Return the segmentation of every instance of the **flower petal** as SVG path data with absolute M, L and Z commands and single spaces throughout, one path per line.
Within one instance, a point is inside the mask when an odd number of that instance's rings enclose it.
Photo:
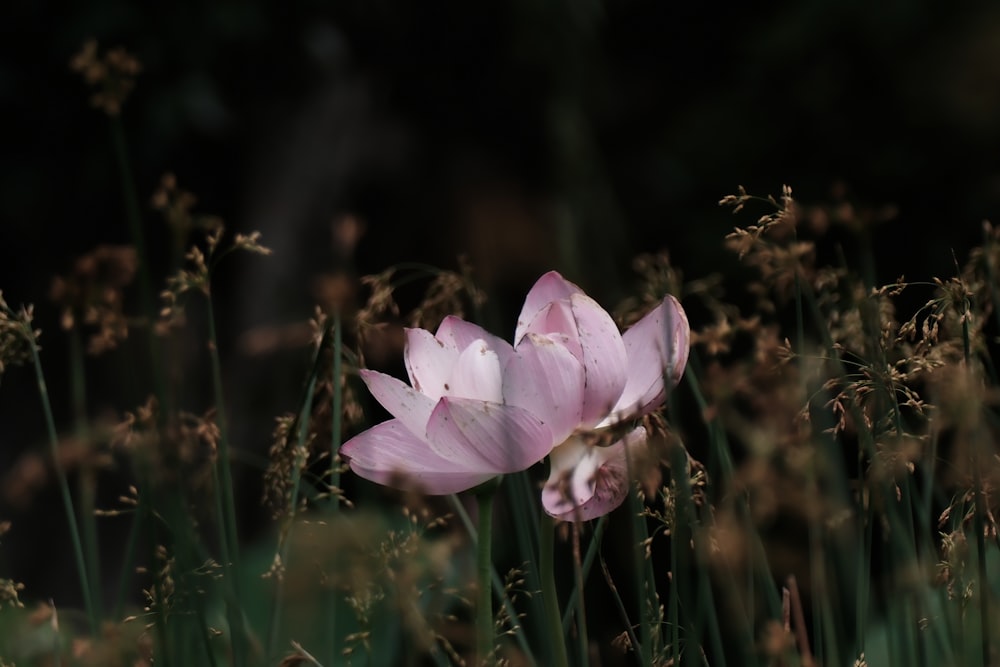
M 570 300 L 564 299 L 546 305 L 537 313 L 535 317 L 528 325 L 524 335 L 537 334 L 552 337 L 558 337 L 572 354 L 583 363 L 583 350 L 580 343 L 578 325 L 575 318 Z M 522 335 L 521 341 L 525 340 Z
M 559 443 L 566 439 L 579 424 L 583 406 L 584 380 L 584 370 L 582 365 L 564 345 L 550 337 L 529 332 L 522 340 L 504 370 L 503 385 L 503 396 L 507 404 L 521 407 L 532 413 L 548 426 L 552 433 L 553 442 Z
M 361 477 L 380 484 L 403 489 L 418 488 L 427 493 L 436 495 L 455 493 L 474 487 L 493 477 L 495 473 L 469 469 L 458 462 L 440 456 L 431 449 L 426 442 L 414 435 L 396 419 L 379 424 L 357 435 L 342 446 L 340 453 L 348 460 L 353 471 Z
M 445 396 L 474 399 L 497 403 L 503 403 L 501 370 L 498 355 L 489 348 L 486 341 L 480 339 L 474 341 L 461 352 L 450 376 L 444 386 Z
M 583 409 L 581 419 L 584 426 L 592 426 L 602 421 L 617 403 L 626 385 L 628 359 L 625 346 L 616 324 L 608 313 L 586 294 L 574 294 L 570 299 L 572 311 L 578 329 L 585 375 L 585 385 Z
M 396 378 L 382 373 L 362 368 L 360 375 L 377 401 L 391 414 L 395 417 L 413 434 L 422 438 L 426 431 L 427 423 L 436 404 L 434 399 L 412 388 Z
M 523 408 L 469 399 L 445 397 L 441 399 L 430 417 L 427 428 L 427 440 L 438 455 L 452 461 L 459 462 L 466 468 L 494 474 L 514 472 L 526 469 L 546 456 L 553 446 L 551 432 L 539 419 Z
M 628 468 L 629 457 L 634 460 L 646 443 L 646 430 L 640 427 L 630 432 L 625 438 L 608 447 L 594 447 L 577 438 L 572 439 L 554 449 L 551 456 L 551 469 L 549 478 L 542 492 L 542 502 L 547 513 L 556 518 L 567 521 L 594 519 L 610 512 L 619 506 L 627 496 L 631 477 Z
M 628 354 L 628 383 L 609 417 L 598 426 L 609 425 L 625 419 L 642 416 L 659 407 L 665 399 L 668 390 L 676 385 L 682 376 L 687 362 L 690 344 L 690 327 L 685 313 L 679 302 L 669 294 L 658 306 L 625 332 L 623 339 Z M 664 384 L 664 378 L 668 379 L 669 387 Z
M 514 340 L 515 347 L 528 331 L 528 327 L 542 309 L 552 302 L 568 299 L 571 295 L 584 292 L 576 285 L 566 280 L 557 271 L 550 271 L 539 278 L 526 296 L 522 309 L 518 317 Z M 541 331 L 535 333 L 547 333 Z
M 405 330 L 406 344 L 404 351 L 404 362 L 413 388 L 430 397 L 435 401 L 445 394 L 445 385 L 458 358 L 460 350 L 439 340 L 426 330 L 409 328 Z
M 487 344 L 498 356 L 501 368 L 505 366 L 508 360 L 514 353 L 513 347 L 505 340 L 488 332 L 480 326 L 466 321 L 452 315 L 444 317 L 434 336 L 446 344 L 450 344 L 460 351 L 468 347 L 473 341 L 484 340 Z

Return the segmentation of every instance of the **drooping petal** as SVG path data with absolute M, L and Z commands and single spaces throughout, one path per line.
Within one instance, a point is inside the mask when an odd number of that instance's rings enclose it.
M 435 400 L 391 376 L 375 371 L 361 369 L 360 375 L 377 401 L 391 414 L 396 418 L 413 434 L 422 438 L 426 431 L 427 423 L 436 404 Z
M 515 347 L 527 332 L 529 326 L 539 312 L 550 303 L 567 299 L 572 295 L 578 293 L 582 294 L 583 290 L 573 283 L 566 280 L 556 271 L 550 271 L 539 278 L 526 296 L 522 309 L 518 317 L 514 340 Z M 541 331 L 535 333 L 547 333 Z
M 570 299 L 572 310 L 578 329 L 585 375 L 584 401 L 581 419 L 584 426 L 592 426 L 602 421 L 617 403 L 626 385 L 628 358 L 623 340 L 613 319 L 601 306 L 585 294 L 574 294 Z
M 505 368 L 503 382 L 503 396 L 506 403 L 524 408 L 536 416 L 550 428 L 553 442 L 559 443 L 566 439 L 580 423 L 583 406 L 584 380 L 584 370 L 582 365 L 561 342 L 550 337 L 529 333 L 522 340 Z
M 445 385 L 459 356 L 460 350 L 444 343 L 425 330 L 408 328 L 405 332 L 406 336 L 406 345 L 404 351 L 404 362 L 413 388 L 430 397 L 435 401 L 445 394 Z
M 444 317 L 434 336 L 446 344 L 450 344 L 460 351 L 468 347 L 473 341 L 480 340 L 486 341 L 488 347 L 496 353 L 499 359 L 501 368 L 505 366 L 513 351 L 512 345 L 505 340 L 490 333 L 478 325 L 466 321 L 452 315 Z
M 547 513 L 556 518 L 567 521 L 594 519 L 610 512 L 619 506 L 627 496 L 630 480 L 628 465 L 629 458 L 634 460 L 646 444 L 646 430 L 640 427 L 630 432 L 625 438 L 608 447 L 597 447 L 586 444 L 578 438 L 571 439 L 552 451 L 550 476 L 542 492 L 542 502 Z
M 605 426 L 626 419 L 642 416 L 659 407 L 665 399 L 667 392 L 678 383 L 683 374 L 687 362 L 690 345 L 690 327 L 685 313 L 679 302 L 669 294 L 658 306 L 625 332 L 623 339 L 628 354 L 628 382 L 618 402 L 607 419 L 598 426 Z
M 357 435 L 342 446 L 340 453 L 348 460 L 353 471 L 361 477 L 380 484 L 403 489 L 415 488 L 434 495 L 455 493 L 475 487 L 493 477 L 495 473 L 469 469 L 459 461 L 450 460 L 435 453 L 424 440 L 416 436 L 398 420 L 393 419 L 380 424 Z
M 430 417 L 427 428 L 427 440 L 438 455 L 449 460 L 459 462 L 468 468 L 496 474 L 514 472 L 526 469 L 546 456 L 553 446 L 551 431 L 536 417 L 521 407 L 461 398 L 446 397 L 441 399 Z
M 496 403 L 503 403 L 501 370 L 498 355 L 488 347 L 486 341 L 480 339 L 474 341 L 461 352 L 450 376 L 444 386 L 445 396 L 474 399 Z

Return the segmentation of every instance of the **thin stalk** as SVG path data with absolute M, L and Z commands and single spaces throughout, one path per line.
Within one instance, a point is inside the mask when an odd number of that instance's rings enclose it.
M 598 554 L 601 568 L 607 584 L 611 592 L 612 596 L 630 642 L 634 654 L 637 660 L 642 659 L 638 650 L 639 641 L 636 636 L 627 612 L 615 585 L 608 567 L 602 554 Z M 641 663 L 639 667 L 643 667 Z
M 543 516 L 540 534 L 539 557 L 539 568 L 542 579 L 542 593 L 550 629 L 561 628 L 558 598 L 554 575 L 554 535 L 557 525 L 547 516 Z M 553 649 L 554 659 L 554 667 L 569 667 L 568 658 L 563 634 L 550 637 L 550 645 Z
M 677 542 L 676 536 L 672 533 L 670 541 L 670 571 L 671 579 L 669 609 L 667 620 L 670 631 L 671 664 L 680 666 L 682 657 L 680 645 L 680 613 L 679 592 L 677 583 L 679 579 L 678 573 Z
M 132 513 L 132 520 L 126 543 L 125 556 L 118 585 L 118 592 L 112 614 L 112 619 L 117 620 L 121 618 L 124 609 L 125 601 L 129 591 L 129 586 L 135 567 L 135 562 L 138 550 L 138 543 L 141 530 L 143 514 L 138 510 Z
M 221 544 L 226 578 L 233 593 L 233 600 L 227 604 L 227 614 L 229 621 L 234 664 L 238 667 L 246 663 L 245 634 L 242 613 L 239 608 L 240 588 L 238 579 L 239 567 L 237 524 L 229 448 L 229 438 L 223 390 L 221 362 L 218 350 L 218 341 L 213 303 L 210 292 L 206 300 L 209 332 L 209 343 L 214 397 L 217 408 L 216 418 L 219 431 L 218 454 L 213 467 L 213 474 L 217 479 L 217 509 L 223 534 Z
M 342 331 L 341 320 L 339 311 L 334 311 L 333 319 L 332 377 L 331 381 L 332 395 L 332 432 L 331 445 L 330 484 L 334 489 L 339 488 L 340 480 L 340 466 L 338 462 L 338 458 L 342 434 L 342 418 L 343 404 L 341 380 L 342 376 Z M 335 513 L 339 511 L 339 499 L 335 497 L 330 510 Z
M 449 500 L 474 545 L 478 544 L 478 531 L 456 494 L 451 494 Z M 514 608 L 504 589 L 504 584 L 494 567 L 491 574 L 493 589 L 496 596 L 500 599 L 509 618 L 513 619 L 518 617 Z M 523 632 L 517 632 L 514 636 L 529 665 L 533 667 L 538 664 L 534 657 Z
M 705 418 L 709 406 L 700 387 L 701 364 L 696 351 L 692 350 L 688 362 L 688 369 L 685 375 L 706 427 L 710 444 L 709 457 L 710 478 L 723 488 L 729 485 L 733 472 L 733 465 L 725 432 L 719 425 L 717 416 L 710 419 Z M 747 557 L 745 589 L 746 595 L 744 607 L 746 622 L 743 627 L 747 648 L 745 659 L 751 664 L 757 664 L 757 656 L 753 649 L 754 637 L 756 597 L 755 574 L 756 564 L 752 550 L 747 550 Z M 715 611 L 717 605 L 711 605 L 709 610 L 713 616 L 709 629 L 716 652 L 722 657 L 720 631 Z M 745 521 L 747 533 L 754 532 L 754 527 L 747 508 L 748 500 L 745 493 L 741 493 L 737 502 L 741 517 Z M 731 590 L 738 591 L 740 585 L 736 580 L 733 569 L 726 568 Z M 703 589 L 712 590 L 703 567 L 699 573 Z M 704 538 L 700 539 L 700 553 L 705 554 Z M 702 561 L 706 560 L 702 554 Z
M 647 665 L 652 664 L 654 650 L 653 629 L 650 615 L 652 611 L 650 603 L 655 597 L 655 579 L 649 576 L 648 563 L 645 557 L 645 548 L 648 532 L 642 505 L 635 488 L 630 488 L 629 499 L 633 533 L 631 543 L 633 547 L 633 562 L 640 623 L 639 642 L 639 651 L 642 657 L 642 663 Z
M 100 560 L 95 510 L 96 506 L 96 472 L 86 461 L 80 470 L 77 484 L 81 516 L 83 548 L 91 589 L 91 597 L 94 602 L 96 615 L 99 619 L 102 615 L 100 596 Z M 87 422 L 86 399 L 86 387 L 83 348 L 78 329 L 73 329 L 70 335 L 70 380 L 76 436 L 82 446 L 90 446 L 89 428 Z
M 124 130 L 120 117 L 112 117 L 110 123 L 111 138 L 119 168 L 120 184 L 129 234 L 135 247 L 138 260 L 138 276 L 141 313 L 146 320 L 150 358 L 156 396 L 160 399 L 160 405 L 169 412 L 168 399 L 164 369 L 160 362 L 157 337 L 153 329 L 156 313 L 154 298 L 157 292 L 153 287 L 143 223 L 138 202 L 137 190 L 133 178 Z
M 583 559 L 582 572 L 583 579 L 587 578 L 595 560 L 599 556 L 601 540 L 606 529 L 608 521 L 608 515 L 603 515 L 598 520 L 589 546 L 586 554 Z M 572 615 L 572 611 L 576 606 L 580 592 L 575 586 L 567 602 L 566 609 L 563 615 L 562 622 L 562 631 L 565 636 L 569 631 Z
M 856 598 L 855 617 L 856 657 L 864 654 L 866 646 L 866 636 L 869 588 L 869 574 L 870 570 L 872 521 L 868 484 L 864 469 L 862 451 L 859 446 L 858 451 L 859 478 L 858 493 L 858 510 L 861 518 L 857 523 L 856 550 Z
M 575 587 L 578 592 L 576 613 L 577 617 L 577 632 L 579 652 L 578 664 L 584 667 L 589 667 L 589 642 L 587 630 L 586 610 L 584 599 L 584 580 L 580 548 L 580 521 L 574 521 L 572 525 L 573 553 L 573 559 Z
M 308 436 L 309 416 L 311 411 L 317 379 L 316 373 L 312 373 L 308 383 L 306 393 L 300 409 L 297 423 L 294 464 L 292 470 L 292 485 L 289 496 L 288 515 L 286 519 L 287 530 L 282 537 L 279 551 L 281 562 L 286 565 L 288 558 L 288 550 L 298 507 L 302 472 L 307 460 L 306 444 Z M 284 593 L 283 578 L 279 578 L 272 614 L 267 655 L 272 656 L 277 647 L 278 635 L 280 630 Z M 321 346 L 316 350 L 317 358 L 321 352 Z
M 343 372 L 342 367 L 342 330 L 339 310 L 334 310 L 333 319 L 333 338 L 331 382 L 332 394 L 331 455 L 329 477 L 329 484 L 335 490 L 339 489 L 340 481 L 340 464 L 338 458 L 342 435 L 342 420 L 343 402 L 341 380 Z M 338 651 L 337 631 L 339 612 L 338 598 L 335 589 L 331 591 L 330 607 L 327 628 L 329 642 L 328 662 L 331 666 L 336 662 Z M 334 514 L 340 513 L 339 496 L 333 496 L 329 511 Z
M 88 573 L 81 536 L 73 500 L 65 471 L 60 460 L 57 432 L 40 358 L 39 350 L 29 323 L 23 323 L 23 333 L 31 351 L 38 389 L 42 403 L 44 418 L 48 434 L 52 461 L 55 469 L 61 496 L 69 527 L 75 562 L 87 613 L 91 634 L 96 637 L 98 633 L 100 622 L 92 593 L 93 589 Z
M 984 500 L 979 437 L 973 439 L 972 462 L 975 500 L 974 527 L 976 534 L 977 566 L 979 582 L 979 592 L 980 633 L 983 665 L 990 663 L 989 637 L 991 630 L 989 615 L 989 582 L 987 575 L 985 532 L 985 516 L 987 511 Z M 962 321 L 963 345 L 966 373 L 971 374 L 971 343 L 968 319 L 962 312 Z M 967 301 L 964 309 L 968 311 L 969 307 Z
M 509 503 L 509 516 L 516 517 L 513 524 L 518 562 L 530 564 L 524 573 L 527 590 L 538 591 L 542 590 L 542 577 L 538 563 L 538 539 L 539 533 L 538 520 L 539 510 L 536 498 L 538 494 L 531 482 L 526 470 L 507 476 L 508 491 L 505 495 Z M 529 619 L 534 618 L 535 622 L 528 624 L 520 624 L 521 631 L 517 633 L 517 637 L 531 640 L 537 646 L 543 647 L 543 664 L 552 664 L 554 660 L 550 638 L 559 634 L 558 627 L 549 627 L 550 619 L 545 609 L 543 596 L 533 595 L 524 600 L 526 614 Z
M 671 552 L 672 574 L 671 585 L 672 593 L 671 606 L 674 613 L 675 633 L 682 625 L 685 634 L 682 664 L 694 664 L 703 653 L 697 608 L 700 606 L 692 588 L 695 565 L 689 545 L 696 544 L 697 519 L 695 514 L 688 473 L 688 456 L 681 441 L 670 448 L 670 469 L 671 487 L 675 495 L 674 524 L 671 528 Z M 712 604 L 707 599 L 704 604 Z M 685 618 L 682 624 L 681 615 Z
M 480 664 L 488 664 L 494 649 L 494 620 L 492 606 L 492 593 L 491 576 L 493 571 L 492 564 L 492 525 L 493 503 L 496 490 L 496 483 L 488 482 L 476 492 L 479 514 L 479 524 L 477 548 L 478 601 L 476 607 L 476 632 L 477 658 Z
M 125 135 L 121 121 L 118 117 L 113 117 L 110 123 L 112 142 L 119 167 L 120 183 L 124 204 L 126 219 L 139 262 L 139 283 L 143 314 L 149 318 L 154 314 L 152 298 L 153 293 L 144 233 L 135 185 L 132 176 Z

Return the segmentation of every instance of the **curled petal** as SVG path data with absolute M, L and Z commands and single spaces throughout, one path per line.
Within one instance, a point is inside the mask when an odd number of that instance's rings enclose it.
M 445 394 L 445 386 L 457 361 L 460 350 L 439 340 L 426 330 L 409 328 L 405 330 L 406 338 L 406 346 L 404 352 L 404 362 L 413 388 L 430 397 L 435 401 Z
M 567 299 L 574 294 L 582 294 L 583 290 L 576 285 L 564 279 L 558 272 L 550 271 L 539 278 L 526 296 L 524 304 L 518 317 L 514 341 L 515 346 L 520 342 L 524 335 L 528 332 L 528 328 L 541 310 L 551 303 Z M 534 330 L 538 333 L 546 333 L 549 331 L 542 331 Z
M 488 347 L 486 341 L 480 339 L 473 342 L 461 352 L 449 378 L 444 384 L 445 396 L 475 399 L 497 403 L 503 403 L 501 370 L 498 355 Z
M 579 424 L 583 408 L 584 374 L 583 366 L 564 344 L 550 337 L 529 333 L 522 340 L 505 368 L 503 383 L 503 396 L 507 404 L 521 407 L 532 413 L 549 427 L 554 443 L 559 443 L 566 439 Z
M 426 430 L 427 423 L 436 404 L 435 400 L 412 388 L 396 378 L 379 372 L 363 369 L 359 373 L 372 394 L 380 404 L 414 435 L 422 437 Z
M 688 359 L 690 344 L 690 327 L 685 313 L 679 302 L 669 294 L 658 306 L 625 332 L 623 339 L 628 357 L 628 381 L 620 398 L 608 418 L 598 426 L 613 424 L 622 420 L 644 415 L 659 407 L 665 399 L 667 392 L 678 383 L 683 374 Z
M 584 294 L 574 294 L 570 300 L 573 315 L 577 325 L 585 374 L 584 402 L 581 419 L 583 426 L 593 426 L 602 421 L 617 403 L 626 385 L 628 359 L 625 346 L 616 324 L 608 313 L 592 299 Z
M 551 468 L 549 478 L 542 492 L 542 502 L 547 513 L 556 518 L 567 521 L 588 520 L 607 514 L 619 506 L 628 494 L 630 478 L 628 467 L 628 459 L 635 460 L 646 444 L 646 430 L 640 427 L 630 432 L 625 438 L 608 447 L 597 447 L 586 444 L 578 438 L 573 438 L 553 450 L 551 457 Z
M 425 441 L 415 435 L 398 420 L 393 419 L 377 425 L 356 436 L 343 445 L 340 452 L 357 475 L 376 483 L 402 489 L 416 488 L 433 495 L 456 493 L 476 486 L 493 477 L 495 473 L 469 469 L 462 460 L 457 461 L 442 457 L 431 449 Z
M 492 403 L 470 399 L 445 397 L 440 400 L 429 420 L 426 433 L 427 441 L 440 457 L 457 462 L 470 469 L 497 474 L 514 472 L 526 469 L 546 456 L 553 446 L 551 432 L 539 419 L 526 410 L 517 406 Z
M 571 303 L 567 298 L 547 304 L 537 312 L 533 320 L 528 324 L 524 335 L 535 334 L 552 337 L 555 341 L 557 337 L 576 358 L 582 361 L 583 357 L 583 351 L 580 343 L 578 326 L 573 311 Z M 525 338 L 522 336 L 517 344 L 518 348 Z
M 488 332 L 483 328 L 454 316 L 450 315 L 444 318 L 438 328 L 435 337 L 446 344 L 451 346 L 460 351 L 465 349 L 473 342 L 477 340 L 484 340 L 489 348 L 497 354 L 502 369 L 514 351 L 510 343 Z

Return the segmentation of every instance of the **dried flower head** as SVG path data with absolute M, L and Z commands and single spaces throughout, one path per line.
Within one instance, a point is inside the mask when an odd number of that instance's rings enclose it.
M 138 260 L 134 247 L 103 245 L 76 260 L 69 275 L 55 277 L 50 290 L 50 298 L 62 307 L 61 326 L 68 330 L 83 325 L 96 328 L 87 341 L 87 352 L 95 355 L 113 349 L 128 336 L 129 321 L 124 312 L 124 289 L 133 281 L 138 265 Z
M 8 365 L 14 366 L 28 363 L 32 357 L 32 346 L 36 346 L 41 331 L 32 328 L 33 308 L 30 304 L 17 311 L 12 310 L 4 300 L 2 292 L 0 292 L 0 377 Z
M 409 316 L 410 326 L 433 329 L 448 315 L 464 318 L 468 304 L 474 309 L 481 307 L 486 301 L 486 294 L 472 281 L 472 268 L 465 256 L 459 256 L 458 260 L 459 268 L 458 272 L 444 270 L 437 272 L 427 289 L 424 298 L 418 306 Z
M 83 45 L 80 51 L 71 58 L 69 63 L 70 69 L 81 74 L 85 82 L 95 90 L 90 99 L 91 105 L 103 111 L 110 116 L 116 116 L 120 114 L 122 106 L 134 87 L 136 77 L 142 68 L 141 63 L 123 48 L 119 47 L 107 51 L 103 57 L 99 57 L 97 40 L 89 39 Z
M 225 230 L 222 220 L 213 216 L 192 217 L 190 210 L 195 201 L 193 195 L 177 189 L 176 180 L 171 173 L 163 177 L 160 188 L 153 198 L 153 205 L 164 212 L 168 223 L 175 231 L 179 240 L 193 229 L 199 229 L 204 232 L 203 238 L 191 246 L 184 256 L 186 265 L 166 280 L 167 289 L 160 293 L 164 303 L 160 313 L 160 319 L 156 326 L 157 333 L 164 334 L 173 328 L 183 325 L 185 316 L 180 297 L 190 291 L 196 291 L 210 297 L 212 272 L 221 260 L 234 251 L 244 251 L 268 256 L 272 251 L 260 243 L 260 233 L 255 231 L 248 234 L 236 234 L 231 245 L 220 247 Z
M 178 187 L 175 175 L 169 172 L 162 175 L 160 183 L 151 198 L 152 208 L 161 213 L 167 226 L 173 233 L 177 243 L 183 246 L 194 232 L 212 234 L 222 227 L 222 219 L 217 216 L 204 214 L 196 214 L 191 211 L 197 202 L 197 196 Z

